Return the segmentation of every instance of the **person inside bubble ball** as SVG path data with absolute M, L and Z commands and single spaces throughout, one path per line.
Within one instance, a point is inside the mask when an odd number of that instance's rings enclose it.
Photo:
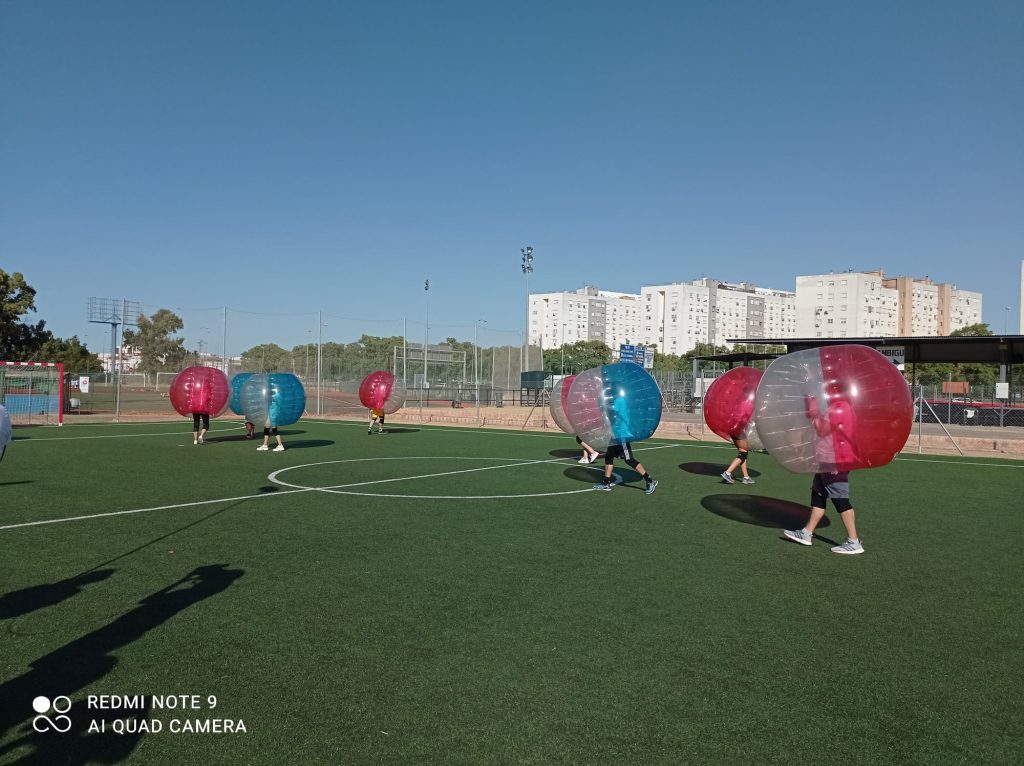
M 204 437 L 209 428 L 210 422 L 210 417 L 209 413 L 192 413 L 193 421 L 193 431 L 194 445 L 200 445 L 204 443 Z
M 816 456 L 822 471 L 815 474 L 812 481 L 809 519 L 801 530 L 784 530 L 785 537 L 802 545 L 812 545 L 814 531 L 826 513 L 826 506 L 829 499 L 839 513 L 847 534 L 846 542 L 831 548 L 832 553 L 850 555 L 863 554 L 864 550 L 856 528 L 856 515 L 850 499 L 849 472 L 838 469 L 857 461 L 856 447 L 853 440 L 855 425 L 853 408 L 844 387 L 839 382 L 831 382 L 826 388 L 826 404 L 823 412 L 816 397 L 806 397 L 807 416 L 814 426 L 816 437 Z
M 581 464 L 587 464 L 592 463 L 596 460 L 600 453 L 600 452 L 581 440 L 580 436 L 576 436 L 576 442 L 583 448 L 583 454 L 577 462 Z
M 654 493 L 658 483 L 634 457 L 632 445 L 627 441 L 621 444 L 609 446 L 605 454 L 604 476 L 602 482 L 595 484 L 594 489 L 602 491 L 610 491 L 613 486 L 613 466 L 615 457 L 623 459 L 629 467 L 641 474 L 645 484 L 645 494 L 650 495 Z
M 369 415 L 368 436 L 372 433 L 374 423 L 378 423 L 378 433 L 384 433 L 384 426 L 385 414 L 383 410 L 375 408 L 371 408 L 369 411 Z
M 756 482 L 751 478 L 748 471 L 747 462 L 749 447 L 747 439 L 741 434 L 731 434 L 730 437 L 737 450 L 737 455 L 721 475 L 722 479 L 729 484 L 735 483 L 732 473 L 737 467 L 741 468 L 743 476 L 741 483 L 750 485 Z
M 272 434 L 276 438 L 276 445 L 272 451 L 278 452 L 286 450 L 277 427 L 268 422 L 263 431 L 263 443 L 257 449 L 257 451 L 269 451 L 269 439 Z

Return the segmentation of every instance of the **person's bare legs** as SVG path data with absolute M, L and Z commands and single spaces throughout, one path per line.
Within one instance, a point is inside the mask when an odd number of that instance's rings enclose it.
M 855 524 L 855 512 L 852 508 L 841 513 L 840 516 L 846 530 L 848 538 L 852 540 L 859 540 Z
M 826 511 L 824 508 L 820 508 L 812 507 L 810 513 L 810 518 L 804 526 L 803 529 L 813 535 L 814 531 L 824 516 Z

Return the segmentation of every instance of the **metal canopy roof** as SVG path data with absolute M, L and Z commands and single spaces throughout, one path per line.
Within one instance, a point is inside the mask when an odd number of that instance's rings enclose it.
M 977 337 L 943 336 L 901 337 L 741 339 L 726 339 L 731 344 L 761 345 L 765 344 L 786 346 L 786 353 L 828 345 L 858 344 L 876 348 L 883 346 L 904 346 L 904 363 L 990 363 L 1011 365 L 1024 363 L 1024 335 L 994 335 Z M 739 361 L 739 356 L 745 359 L 774 358 L 779 354 L 756 355 L 739 352 L 697 358 L 718 361 Z

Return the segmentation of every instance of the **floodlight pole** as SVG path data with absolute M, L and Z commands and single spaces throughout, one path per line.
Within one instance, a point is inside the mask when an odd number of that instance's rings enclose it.
M 317 361 L 317 413 L 319 417 L 322 414 L 321 405 L 322 369 L 322 312 L 318 312 L 318 338 Z
M 528 363 L 529 328 L 530 312 L 529 277 L 533 270 L 533 247 L 528 244 L 525 248 L 521 248 L 522 263 L 521 264 L 522 271 L 525 277 L 526 295 L 526 311 L 525 336 L 525 345 L 521 359 L 520 372 L 523 372 L 524 368 Z
M 118 343 L 116 348 L 117 362 L 116 366 L 117 374 L 115 400 L 115 421 L 119 421 L 120 413 L 121 378 L 122 374 L 123 357 L 122 353 L 123 339 L 123 327 L 126 320 L 126 299 L 122 298 L 121 322 L 120 326 L 121 330 L 118 336 Z
M 222 370 L 227 377 L 230 372 L 230 368 L 227 356 L 226 348 L 227 340 L 227 307 L 224 305 L 223 310 L 222 335 Z
M 422 412 L 424 396 L 424 392 L 429 393 L 428 364 L 429 321 L 429 279 L 425 279 L 425 329 L 423 349 L 423 360 L 424 374 L 423 385 L 421 388 L 420 402 L 421 416 L 422 419 Z
M 474 368 L 475 390 L 475 396 L 478 425 L 480 420 L 480 395 L 479 372 L 479 347 L 478 336 L 479 324 L 482 322 L 486 323 L 486 319 L 478 319 L 474 324 Z

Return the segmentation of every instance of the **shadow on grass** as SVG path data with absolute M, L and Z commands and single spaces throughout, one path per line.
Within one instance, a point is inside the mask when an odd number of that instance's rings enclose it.
M 705 496 L 701 502 L 706 509 L 715 514 L 731 520 L 763 527 L 783 529 L 799 529 L 807 520 L 809 512 L 808 506 L 781 499 L 763 496 L 731 493 Z M 818 526 L 825 527 L 829 525 L 827 515 Z
M 570 466 L 563 471 L 563 475 L 567 478 L 578 482 L 594 484 L 602 481 L 604 464 Z M 617 466 L 612 470 L 617 485 L 626 488 L 634 488 L 643 491 L 646 487 L 643 481 L 642 475 L 631 469 Z M 638 486 L 630 487 L 629 485 L 639 482 Z
M 113 763 L 127 759 L 144 735 L 137 727 L 149 717 L 148 704 L 133 710 L 87 711 L 82 699 L 74 700 L 76 693 L 100 680 L 116 667 L 118 650 L 141 638 L 184 610 L 229 588 L 245 571 L 238 569 L 229 569 L 227 563 L 199 566 L 183 577 L 145 597 L 131 610 L 108 624 L 78 638 L 32 662 L 30 671 L 0 684 L 0 698 L 10 702 L 0 709 L 0 740 L 4 740 L 13 729 L 17 734 L 0 748 L 0 760 L 7 763 L 84 765 L 94 763 Z M 44 715 L 35 715 L 32 702 L 41 693 L 53 698 L 65 696 L 71 708 L 46 710 Z M 127 719 L 128 734 L 115 734 L 108 725 L 105 732 L 88 733 L 90 721 L 102 719 Z
M 549 455 L 555 458 L 574 458 L 578 459 L 582 454 L 582 448 L 577 448 L 575 449 L 556 449 L 549 451 Z
M 20 481 L 0 482 L 0 486 L 10 486 L 14 485 L 23 484 L 33 483 L 33 480 L 24 480 Z
M 116 570 L 112 569 L 96 569 L 56 582 L 37 585 L 10 592 L 0 596 L 0 620 L 22 616 L 41 609 L 58 604 L 80 593 L 86 585 L 104 580 L 111 576 Z
M 286 450 L 299 449 L 305 449 L 326 447 L 334 445 L 336 442 L 332 440 L 319 439 L 289 440 L 282 435 Z
M 679 469 L 688 473 L 705 476 L 718 477 L 728 466 L 728 462 L 717 463 L 695 462 L 679 464 Z M 748 464 L 748 471 L 751 477 L 754 478 L 761 476 L 761 472 L 751 469 Z M 741 473 L 738 469 L 735 473 Z
M 395 427 L 386 426 L 383 435 L 416 433 L 421 430 L 417 428 Z M 372 435 L 382 435 L 376 433 Z
M 279 487 L 270 485 L 265 485 L 258 488 L 258 492 L 266 494 L 267 493 L 279 492 Z

